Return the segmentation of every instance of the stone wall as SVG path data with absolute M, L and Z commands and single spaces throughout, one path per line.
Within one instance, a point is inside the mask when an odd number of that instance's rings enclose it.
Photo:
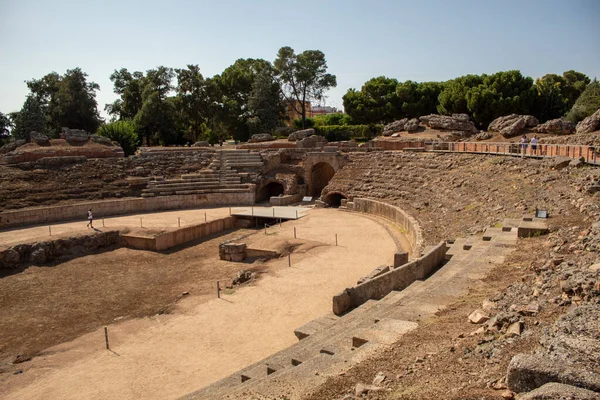
M 68 258 L 88 254 L 96 249 L 115 245 L 119 243 L 119 231 L 108 231 L 93 234 L 67 238 L 58 239 L 30 244 L 21 244 L 13 246 L 0 252 L 0 269 L 10 269 L 19 268 L 29 264 L 42 265 L 53 261 L 59 258 Z
M 399 208 L 383 202 L 365 198 L 355 198 L 352 203 L 347 203 L 347 207 L 357 211 L 375 215 L 382 217 L 391 221 L 403 229 L 411 245 L 411 254 L 418 254 L 423 246 L 423 239 L 420 225 L 415 219 Z
M 236 218 L 233 216 L 224 218 L 187 227 L 178 229 L 174 231 L 164 233 L 153 237 L 131 234 L 122 234 L 120 240 L 121 245 L 127 247 L 141 250 L 158 251 L 163 251 L 176 246 L 212 235 L 234 227 Z
M 0 212 L 0 229 L 77 219 L 86 220 L 87 210 L 92 209 L 96 219 L 113 215 L 141 213 L 165 210 L 192 208 L 211 206 L 246 205 L 254 205 L 255 195 L 253 186 L 248 192 L 230 193 L 211 193 L 200 195 L 185 195 L 163 196 L 151 198 L 135 198 L 97 201 L 58 206 L 23 209 L 12 211 Z
M 445 258 L 447 248 L 445 242 L 441 242 L 421 257 L 406 264 L 402 265 L 372 279 L 366 281 L 354 287 L 348 288 L 342 292 L 333 297 L 333 312 L 337 315 L 341 315 L 371 299 L 376 300 L 381 299 L 394 290 L 403 290 L 415 281 L 424 279 L 432 273 L 442 262 Z
M 269 201 L 271 206 L 285 206 L 290 204 L 297 203 L 301 201 L 303 196 L 302 194 L 295 194 L 293 195 L 286 195 L 274 197 L 270 197 L 270 201 Z

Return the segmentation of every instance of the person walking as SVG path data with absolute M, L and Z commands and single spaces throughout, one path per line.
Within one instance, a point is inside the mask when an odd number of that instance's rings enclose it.
M 92 209 L 89 209 L 87 213 L 88 223 L 86 227 L 94 229 L 93 228 L 93 218 Z

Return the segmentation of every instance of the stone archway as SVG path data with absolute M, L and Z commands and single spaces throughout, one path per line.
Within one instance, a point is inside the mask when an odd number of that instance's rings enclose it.
M 336 171 L 329 163 L 325 162 L 318 162 L 312 167 L 310 175 L 311 183 L 311 195 L 315 198 L 320 197 L 322 191 L 333 177 Z
M 257 191 L 255 202 L 269 201 L 270 197 L 275 197 L 284 194 L 284 185 L 276 180 L 269 182 Z
M 322 201 L 328 204 L 328 206 L 333 208 L 337 208 L 341 206 L 341 201 L 348 198 L 346 195 L 340 192 L 330 192 L 323 196 L 323 197 Z

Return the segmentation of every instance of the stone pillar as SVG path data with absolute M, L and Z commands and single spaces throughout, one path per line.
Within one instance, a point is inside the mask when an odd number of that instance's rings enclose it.
M 398 252 L 394 254 L 394 262 L 393 267 L 396 268 L 405 264 L 408 262 L 408 253 L 406 252 Z

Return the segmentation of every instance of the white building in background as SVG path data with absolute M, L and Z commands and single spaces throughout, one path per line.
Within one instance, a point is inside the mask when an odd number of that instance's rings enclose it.
M 312 108 L 311 112 L 312 116 L 329 114 L 340 113 L 342 113 L 337 110 L 337 108 L 329 106 L 322 106 L 318 105 L 313 107 Z

